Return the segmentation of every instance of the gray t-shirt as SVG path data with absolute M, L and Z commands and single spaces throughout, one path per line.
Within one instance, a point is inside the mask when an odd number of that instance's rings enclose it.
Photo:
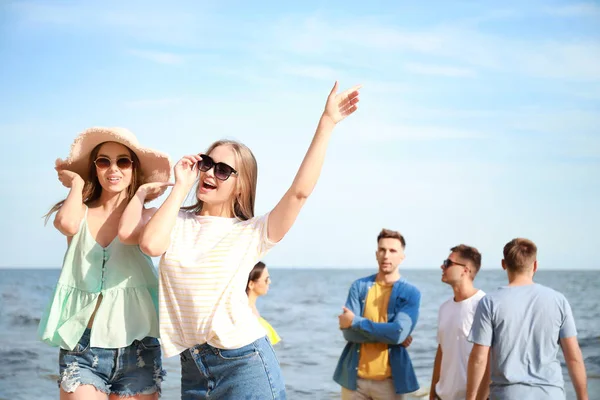
M 478 305 L 468 340 L 474 343 L 491 347 L 491 376 L 490 399 L 525 399 L 529 400 L 544 399 L 565 399 L 564 384 L 560 363 L 557 358 L 559 339 L 577 336 L 576 327 L 570 306 L 564 295 L 552 289 L 539 284 L 534 284 L 525 286 L 501 287 L 482 298 Z

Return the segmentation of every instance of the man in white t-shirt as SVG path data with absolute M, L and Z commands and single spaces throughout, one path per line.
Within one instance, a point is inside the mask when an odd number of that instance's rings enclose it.
M 449 299 L 440 306 L 438 317 L 438 329 L 437 334 L 438 346 L 436 355 L 430 392 L 430 400 L 464 400 L 466 396 L 467 370 L 469 356 L 473 345 L 467 340 L 473 322 L 473 318 L 479 302 L 486 295 L 483 291 L 476 289 L 472 283 L 481 266 L 481 255 L 476 248 L 462 244 L 451 248 L 450 256 L 441 264 L 443 282 L 451 286 L 453 290 L 453 297 Z M 483 384 L 478 399 L 487 399 L 489 386 Z

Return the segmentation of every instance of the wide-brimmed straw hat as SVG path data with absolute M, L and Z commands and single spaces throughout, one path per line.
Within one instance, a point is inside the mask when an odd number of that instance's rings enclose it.
M 134 167 L 141 169 L 141 184 L 155 182 L 167 182 L 170 180 L 172 167 L 170 159 L 168 155 L 159 151 L 148 148 L 142 147 L 133 133 L 125 128 L 115 127 L 92 127 L 84 131 L 77 136 L 72 144 L 68 158 L 66 160 L 56 159 L 56 170 L 64 169 L 75 172 L 81 176 L 86 181 L 90 179 L 89 174 L 89 160 L 92 150 L 97 146 L 105 142 L 117 142 L 129 148 L 137 156 L 140 165 Z M 151 197 L 145 200 L 149 201 L 158 196 Z

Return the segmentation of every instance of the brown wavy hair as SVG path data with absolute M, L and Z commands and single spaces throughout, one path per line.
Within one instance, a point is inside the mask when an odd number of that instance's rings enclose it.
M 103 142 L 95 147 L 90 154 L 88 162 L 88 176 L 83 178 L 85 182 L 82 193 L 83 203 L 87 205 L 100 198 L 102 191 L 102 187 L 99 182 L 94 162 L 102 145 L 109 142 Z M 139 160 L 135 153 L 125 146 L 128 150 L 131 158 L 133 162 L 132 167 L 132 180 L 127 189 L 127 201 L 131 200 L 142 183 L 141 169 Z M 57 212 L 62 206 L 66 200 L 65 198 L 54 205 L 44 216 L 45 220 L 44 224 L 46 224 L 53 213 Z

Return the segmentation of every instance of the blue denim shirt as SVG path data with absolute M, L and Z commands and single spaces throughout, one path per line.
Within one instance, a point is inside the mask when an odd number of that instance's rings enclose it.
M 344 337 L 348 342 L 345 347 L 339 360 L 333 377 L 335 382 L 350 390 L 357 391 L 357 375 L 361 343 L 388 343 L 389 357 L 394 385 L 397 394 L 412 393 L 420 388 L 407 349 L 400 345 L 412 332 L 418 319 L 421 295 L 419 290 L 402 278 L 394 283 L 390 297 L 388 309 L 388 323 L 375 323 L 363 317 L 364 311 L 364 303 L 369 290 L 375 282 L 376 274 L 355 281 L 351 286 L 345 306 L 355 314 L 354 319 L 350 328 L 342 330 Z

